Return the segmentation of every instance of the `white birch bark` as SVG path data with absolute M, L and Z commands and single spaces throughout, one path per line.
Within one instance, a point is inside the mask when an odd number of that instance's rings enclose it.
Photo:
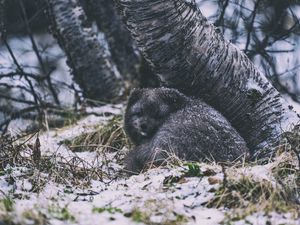
M 214 107 L 226 117 L 246 141 L 248 146 L 252 151 L 252 155 L 256 157 L 262 153 L 262 148 L 267 149 L 267 155 L 271 154 L 270 147 L 277 143 L 282 132 L 288 129 L 288 121 L 298 121 L 298 115 L 291 110 L 283 98 L 267 79 L 239 49 L 224 38 L 213 25 L 208 22 L 197 7 L 193 3 L 182 0 L 115 0 L 126 24 L 141 51 L 159 76 L 164 86 L 176 88 L 188 95 L 199 97 Z

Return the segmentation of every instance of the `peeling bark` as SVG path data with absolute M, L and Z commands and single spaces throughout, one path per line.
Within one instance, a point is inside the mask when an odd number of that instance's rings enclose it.
M 128 28 L 137 42 L 139 48 L 160 78 L 164 86 L 176 88 L 188 95 L 199 97 L 214 107 L 226 117 L 246 141 L 248 146 L 252 151 L 253 157 L 262 157 L 262 148 L 268 149 L 267 155 L 271 154 L 270 148 L 278 142 L 278 138 L 287 127 L 286 118 L 298 120 L 297 114 L 291 111 L 279 93 L 266 78 L 238 48 L 224 39 L 222 35 L 205 18 L 195 4 L 182 0 L 115 0 Z
M 104 45 L 100 41 L 89 25 L 86 21 L 86 16 L 76 0 L 43 0 L 47 5 L 47 14 L 51 25 L 51 29 L 54 35 L 57 39 L 60 45 L 64 50 L 67 56 L 68 64 L 71 68 L 74 76 L 74 79 L 79 85 L 83 91 L 84 96 L 91 99 L 104 101 L 111 100 L 120 94 L 121 86 L 121 81 L 119 73 L 114 64 L 110 56 L 106 51 Z

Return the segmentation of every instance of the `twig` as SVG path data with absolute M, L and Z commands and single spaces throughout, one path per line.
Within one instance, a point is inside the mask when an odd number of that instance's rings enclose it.
M 23 0 L 21 0 L 19 1 L 23 16 L 26 26 L 27 32 L 31 41 L 33 49 L 41 66 L 43 72 L 46 77 L 47 82 L 49 87 L 50 92 L 51 92 L 55 102 L 57 105 L 61 105 L 60 104 L 59 100 L 52 83 L 50 76 L 51 73 L 48 73 L 45 66 L 35 41 L 28 21 L 28 17 L 26 12 Z

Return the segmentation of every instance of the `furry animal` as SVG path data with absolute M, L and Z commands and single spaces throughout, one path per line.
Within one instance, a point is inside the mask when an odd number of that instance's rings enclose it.
M 131 94 L 127 106 L 125 114 L 124 123 L 124 127 L 127 134 L 131 140 L 135 145 L 139 145 L 148 140 L 155 134 L 158 129 L 172 113 L 173 113 L 184 107 L 187 102 L 187 98 L 174 89 L 165 88 L 161 88 L 151 89 L 143 88 L 145 89 L 135 89 Z
M 210 160 L 212 159 L 219 162 L 226 161 L 234 161 L 244 156 L 248 157 L 249 151 L 244 140 L 225 118 L 214 109 L 201 100 L 188 97 L 184 95 L 175 89 L 167 88 L 157 88 L 155 89 L 137 89 L 132 92 L 126 109 L 124 121 L 124 127 L 125 131 L 135 146 L 126 157 L 125 162 L 127 171 L 134 173 L 140 172 L 148 163 L 152 163 L 156 165 L 161 165 L 172 153 L 181 159 L 197 161 Z

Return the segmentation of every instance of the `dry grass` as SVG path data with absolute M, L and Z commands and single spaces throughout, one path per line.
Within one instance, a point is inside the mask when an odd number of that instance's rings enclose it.
M 98 150 L 103 151 L 117 151 L 122 150 L 125 146 L 128 147 L 129 143 L 128 139 L 125 134 L 123 127 L 122 116 L 115 116 L 104 125 L 98 125 L 95 130 L 91 132 L 85 133 L 76 137 L 71 140 L 65 140 L 63 143 L 67 145 L 71 150 L 75 152 L 90 151 L 94 151 Z
M 81 187 L 89 187 L 91 180 L 100 180 L 104 182 L 109 182 L 116 179 L 121 174 L 109 164 L 113 161 L 121 163 L 124 156 L 124 151 L 120 151 L 124 146 L 128 146 L 128 142 L 122 129 L 120 117 L 113 117 L 106 125 L 100 126 L 96 131 L 76 137 L 72 142 L 79 143 L 82 148 L 87 149 L 92 145 L 97 151 L 93 159 L 85 160 L 75 154 L 71 154 L 69 157 L 65 157 L 60 154 L 59 150 L 51 155 L 41 155 L 40 142 L 38 134 L 31 135 L 27 138 L 16 140 L 9 137 L 2 137 L 0 140 L 0 174 L 7 174 L 7 167 L 23 167 L 27 168 L 25 176 L 29 179 L 32 184 L 32 192 L 40 192 L 49 180 L 67 185 L 75 185 Z M 29 142 L 34 143 L 29 145 Z
M 32 185 L 30 192 L 41 192 L 49 180 L 69 186 L 74 186 L 82 188 L 86 188 L 90 186 L 92 180 L 99 180 L 108 184 L 123 175 L 119 170 L 113 167 L 111 163 L 121 164 L 125 153 L 124 149 L 129 148 L 130 144 L 122 127 L 122 120 L 121 116 L 116 116 L 103 125 L 98 125 L 95 130 L 78 136 L 71 140 L 63 141 L 72 151 L 69 157 L 64 157 L 58 152 L 46 156 L 41 154 L 39 137 L 37 133 L 18 140 L 5 136 L 0 138 L 0 176 L 4 175 L 11 185 L 19 179 L 27 179 Z M 255 168 L 255 163 L 247 164 L 237 164 L 232 167 L 223 167 L 224 179 L 220 181 L 219 189 L 213 190 L 215 194 L 214 198 L 205 205 L 208 207 L 228 209 L 227 216 L 223 223 L 242 219 L 256 212 L 269 213 L 275 211 L 279 213 L 292 213 L 296 219 L 300 217 L 300 181 L 299 162 L 300 136 L 296 131 L 285 134 L 289 136 L 278 149 L 280 154 L 270 163 L 268 168 L 272 179 L 258 179 L 243 172 L 243 168 Z M 182 175 L 166 177 L 163 182 L 164 188 L 180 183 L 189 177 L 197 177 L 202 178 L 206 176 L 212 177 L 220 172 L 208 171 L 202 171 L 199 163 L 185 163 L 172 153 L 168 153 L 168 160 L 162 164 L 167 168 L 184 167 Z M 156 208 L 161 207 L 161 202 L 145 202 L 143 207 L 151 210 L 143 210 L 136 208 L 126 215 L 136 222 L 142 222 L 146 224 L 152 224 L 150 217 L 157 214 Z M 14 209 L 14 198 L 0 193 L 0 212 L 0 221 L 5 221 L 5 224 L 14 224 L 11 216 Z M 186 224 L 187 218 L 170 210 L 161 224 Z M 33 211 L 28 211 L 23 216 L 37 224 L 44 224 L 46 220 L 43 214 Z M 95 151 L 94 158 L 87 161 L 78 156 L 81 151 Z M 10 173 L 10 167 L 20 167 L 25 168 L 19 178 Z M 58 212 L 57 218 L 61 216 L 64 220 L 72 220 L 72 216 L 65 209 Z M 116 209 L 102 208 L 96 212 L 108 211 Z M 156 165 L 148 165 L 151 167 Z
M 87 161 L 73 153 L 65 158 L 58 150 L 50 155 L 42 155 L 39 134 L 36 133 L 17 139 L 6 136 L 0 137 L 0 176 L 4 176 L 6 181 L 11 185 L 15 185 L 17 181 L 26 180 L 31 184 L 31 189 L 27 191 L 30 193 L 40 193 L 50 181 L 62 184 L 68 187 L 89 188 L 92 180 L 99 180 L 107 184 L 120 177 L 120 170 L 110 165 L 111 162 L 121 163 L 124 156 L 124 151 L 120 151 L 125 145 L 128 146 L 128 142 L 123 131 L 120 117 L 115 117 L 106 124 L 98 127 L 95 132 L 83 135 L 73 139 L 82 145 L 87 145 L 87 149 L 91 145 L 97 145 L 95 155 Z M 47 224 L 47 220 L 52 217 L 64 220 L 71 220 L 74 218 L 64 209 L 57 211 L 49 211 L 47 216 L 36 210 L 25 211 L 21 219 L 20 217 L 17 223 L 14 219 L 14 199 L 19 196 L 10 195 L 0 194 L 0 223 L 16 225 L 19 224 Z M 13 173 L 14 168 L 22 168 L 22 173 Z M 26 219 L 26 223 L 21 221 Z M 82 139 L 84 143 L 80 143 Z
M 255 176 L 248 174 L 243 174 L 242 170 L 239 171 L 235 168 L 227 168 L 227 171 L 233 170 L 235 172 L 228 173 L 225 171 L 223 182 L 220 187 L 216 190 L 214 198 L 206 204 L 207 207 L 220 208 L 224 208 L 229 210 L 226 218 L 224 222 L 226 224 L 231 221 L 239 220 L 243 219 L 247 216 L 257 212 L 268 213 L 272 212 L 283 213 L 292 213 L 295 218 L 299 218 L 300 216 L 299 192 L 300 188 L 299 170 L 297 167 L 297 158 L 292 152 L 286 152 L 276 158 L 270 169 L 271 180 L 263 179 L 258 180 Z

